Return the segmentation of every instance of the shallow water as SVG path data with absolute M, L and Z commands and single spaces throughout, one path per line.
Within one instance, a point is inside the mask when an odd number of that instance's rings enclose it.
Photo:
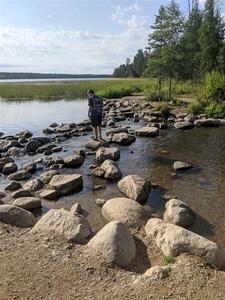
M 128 147 L 121 147 L 121 157 L 118 163 L 124 176 L 130 174 L 137 174 L 149 176 L 152 182 L 157 183 L 161 188 L 153 189 L 149 198 L 148 202 L 159 214 L 163 212 L 164 203 L 163 194 L 167 193 L 176 196 L 190 205 L 197 214 L 197 223 L 190 229 L 217 242 L 225 249 L 225 127 L 220 128 L 202 128 L 185 131 L 172 129 L 162 130 L 158 138 L 137 138 L 136 142 Z M 14 103 L 9 104 L 7 114 L 12 117 L 8 120 L 3 113 L 5 122 L 4 129 L 1 122 L 0 131 L 5 131 L 16 133 L 23 128 L 29 129 L 37 133 L 51 122 L 75 122 L 86 117 L 86 101 L 68 102 L 61 101 L 46 103 L 29 102 L 29 108 L 24 104 L 18 109 Z M 95 203 L 97 198 L 109 198 L 120 195 L 115 183 L 108 183 L 103 180 L 91 177 L 87 167 L 94 162 L 94 156 L 87 156 L 84 165 L 75 171 L 82 174 L 84 178 L 84 189 L 79 193 L 63 198 L 56 202 L 44 202 L 44 211 L 49 208 L 58 207 L 70 208 L 72 204 L 79 201 L 86 211 L 87 215 L 95 230 L 103 226 L 104 222 L 101 218 L 100 210 Z M 65 156 L 83 146 L 88 137 L 78 137 L 69 140 L 62 144 L 63 148 L 69 151 L 65 153 L 58 153 L 57 156 Z M 172 165 L 175 160 L 182 160 L 192 164 L 194 168 L 184 172 L 180 172 L 175 178 L 170 176 L 173 172 Z M 105 189 L 100 191 L 93 191 L 94 184 L 104 184 Z M 3 187 L 7 182 L 6 178 L 0 177 L 0 186 Z M 18 159 L 17 163 L 22 164 L 28 157 Z M 162 150 L 167 150 L 168 154 L 163 154 Z M 17 112 L 17 118 L 12 116 Z M 28 115 L 25 121 L 23 115 Z M 143 124 L 135 124 L 136 127 Z M 29 158 L 31 160 L 39 156 Z M 74 172 L 73 169 L 66 172 Z M 42 108 L 40 112 L 37 108 Z

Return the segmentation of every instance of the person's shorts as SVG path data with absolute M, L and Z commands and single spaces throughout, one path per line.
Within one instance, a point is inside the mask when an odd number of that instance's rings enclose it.
M 91 123 L 92 127 L 94 127 L 101 126 L 102 120 L 102 116 L 100 115 L 94 115 L 92 116 L 91 117 Z

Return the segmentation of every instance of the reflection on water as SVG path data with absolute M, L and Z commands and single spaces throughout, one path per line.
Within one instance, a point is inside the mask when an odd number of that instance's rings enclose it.
M 169 129 L 160 132 L 160 136 L 156 138 L 137 138 L 136 142 L 128 147 L 121 147 L 121 158 L 118 163 L 124 176 L 131 174 L 136 174 L 148 176 L 152 182 L 159 184 L 161 188 L 153 190 L 148 201 L 150 205 L 154 207 L 157 212 L 163 214 L 164 200 L 162 196 L 165 191 L 188 203 L 197 214 L 197 222 L 191 229 L 217 242 L 225 248 L 225 131 L 225 127 L 219 128 L 202 128 L 184 131 Z M 87 102 L 83 100 L 71 102 L 60 101 L 44 103 L 35 101 L 22 103 L 10 103 L 0 102 L 1 131 L 17 133 L 19 129 L 26 128 L 37 132 L 52 122 L 76 122 L 86 117 L 87 111 Z M 84 180 L 84 188 L 82 192 L 63 198 L 56 202 L 44 202 L 44 206 L 48 208 L 57 207 L 71 208 L 72 204 L 79 201 L 87 213 L 89 218 L 95 229 L 99 229 L 104 223 L 100 216 L 100 209 L 95 205 L 96 198 L 109 198 L 120 195 L 115 183 L 106 183 L 104 180 L 90 177 L 88 173 L 88 166 L 94 162 L 94 156 L 88 156 L 83 166 L 76 171 L 82 173 Z M 75 149 L 83 146 L 88 137 L 80 137 L 68 140 L 61 145 L 69 152 L 59 154 L 63 156 L 70 155 Z M 192 164 L 194 168 L 184 172 L 180 172 L 175 178 L 170 176 L 173 172 L 172 165 L 175 160 L 182 160 Z M 100 191 L 93 191 L 93 185 L 104 183 L 105 189 Z M 7 181 L 2 176 L 0 180 L 1 185 L 5 185 Z M 21 163 L 25 158 L 21 158 L 17 163 Z M 166 150 L 168 154 L 163 154 L 162 150 Z M 74 170 L 67 170 L 67 172 L 74 172 Z
M 34 132 L 40 132 L 43 128 L 47 127 L 50 123 L 55 122 L 60 123 L 77 122 L 87 117 L 87 100 L 81 100 L 69 101 L 61 100 L 59 101 L 4 101 L 0 101 L 0 131 L 6 133 L 12 133 L 12 134 L 21 130 L 28 129 Z

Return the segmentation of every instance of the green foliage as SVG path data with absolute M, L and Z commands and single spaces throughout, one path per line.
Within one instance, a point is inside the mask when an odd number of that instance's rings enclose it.
M 225 76 L 216 71 L 211 72 L 213 73 L 207 74 L 205 80 L 200 92 L 200 97 L 203 99 L 210 101 L 225 101 Z
M 171 256 L 164 256 L 164 262 L 168 264 L 176 263 L 175 262 L 175 257 Z
M 169 108 L 168 103 L 165 102 L 161 102 L 160 104 L 156 106 L 156 110 L 161 112 L 165 117 L 169 116 L 170 112 Z
M 223 103 L 212 102 L 205 108 L 205 112 L 207 116 L 207 117 L 218 118 L 223 118 L 225 115 L 225 104 Z
M 204 112 L 204 108 L 201 102 L 196 100 L 192 102 L 188 105 L 187 112 L 195 115 L 198 114 L 202 113 Z

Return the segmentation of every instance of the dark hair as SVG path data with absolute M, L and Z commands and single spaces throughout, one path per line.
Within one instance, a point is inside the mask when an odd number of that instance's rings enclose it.
M 92 89 L 90 89 L 86 92 L 89 94 L 95 94 L 95 91 Z

